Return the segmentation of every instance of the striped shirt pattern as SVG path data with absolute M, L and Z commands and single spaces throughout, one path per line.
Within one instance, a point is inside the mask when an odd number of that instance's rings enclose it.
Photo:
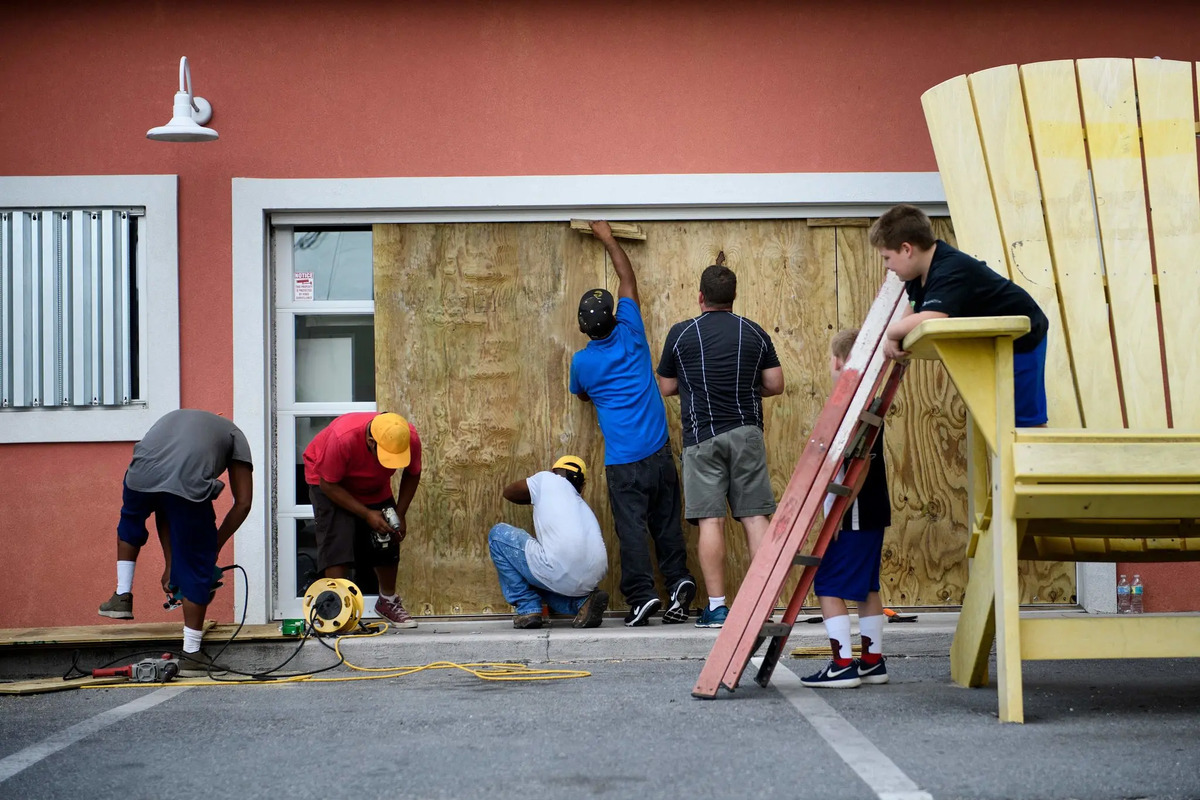
M 678 379 L 682 416 L 683 446 L 692 446 L 726 431 L 748 425 L 763 427 L 761 388 L 761 371 L 781 366 L 768 334 L 755 322 L 727 311 L 706 311 L 701 316 L 675 324 L 668 334 L 657 370 L 660 376 Z

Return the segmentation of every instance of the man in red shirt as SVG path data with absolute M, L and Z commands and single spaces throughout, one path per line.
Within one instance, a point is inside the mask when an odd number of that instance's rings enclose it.
M 404 607 L 395 589 L 400 542 L 406 537 L 406 514 L 418 486 L 421 470 L 421 444 L 416 428 L 396 413 L 353 412 L 338 417 L 315 437 L 303 454 L 305 477 L 315 516 L 319 568 L 327 578 L 348 578 L 350 564 L 355 562 L 355 540 L 360 540 L 359 552 L 368 552 L 380 586 L 375 611 L 398 627 L 412 628 L 418 625 Z M 391 480 L 396 469 L 403 469 L 397 497 L 393 498 Z M 395 526 L 384 515 L 393 508 L 396 516 Z M 383 594 L 390 587 L 394 594 Z

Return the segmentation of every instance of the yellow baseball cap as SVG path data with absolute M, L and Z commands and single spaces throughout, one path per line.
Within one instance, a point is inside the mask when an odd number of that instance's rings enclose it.
M 410 446 L 410 428 L 406 419 L 395 413 L 385 412 L 374 416 L 369 427 L 370 433 L 376 444 L 376 455 L 382 466 L 391 469 L 400 469 L 408 466 L 411 459 Z
M 583 459 L 577 456 L 569 455 L 560 458 L 553 464 L 552 469 L 557 469 L 561 468 L 578 474 L 586 480 L 587 474 L 587 470 L 586 465 Z

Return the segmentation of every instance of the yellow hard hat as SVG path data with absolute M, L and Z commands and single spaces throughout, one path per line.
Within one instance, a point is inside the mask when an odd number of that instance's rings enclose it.
M 578 474 L 586 480 L 587 472 L 586 464 L 582 458 L 572 455 L 568 455 L 560 458 L 553 464 L 552 469 L 564 469 Z

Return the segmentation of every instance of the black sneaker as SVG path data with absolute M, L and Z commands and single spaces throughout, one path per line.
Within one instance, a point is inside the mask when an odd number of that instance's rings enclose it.
M 863 682 L 858 673 L 858 665 L 856 661 L 851 661 L 849 665 L 839 667 L 835 662 L 831 661 L 828 665 L 818 672 L 801 679 L 802 685 L 815 688 L 852 688 L 859 687 Z
M 879 661 L 873 665 L 867 665 L 860 659 L 855 662 L 858 676 L 863 684 L 870 684 L 875 685 L 888 683 L 889 679 L 886 668 L 885 660 L 882 656 Z
M 661 601 L 656 597 L 634 606 L 633 606 L 625 617 L 624 624 L 629 627 L 647 626 L 649 619 L 661 606 Z
M 603 620 L 603 614 L 607 609 L 609 597 L 607 592 L 597 588 L 588 595 L 579 609 L 572 623 L 573 628 L 592 628 L 599 627 Z
M 663 624 L 676 624 L 686 622 L 690 615 L 690 605 L 696 594 L 696 583 L 691 577 L 685 577 L 677 583 L 671 594 L 671 603 L 662 616 Z

